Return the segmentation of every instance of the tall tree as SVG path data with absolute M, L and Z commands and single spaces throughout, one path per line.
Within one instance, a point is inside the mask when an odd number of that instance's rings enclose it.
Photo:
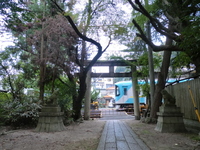
M 163 63 L 161 69 L 161 71 L 158 77 L 158 84 L 157 84 L 154 98 L 154 102 L 153 107 L 151 113 L 151 118 L 156 118 L 156 113 L 161 102 L 162 95 L 161 95 L 160 91 L 165 87 L 166 79 L 168 75 L 168 70 L 170 63 L 170 57 L 172 51 L 181 51 L 185 53 L 192 58 L 192 62 L 195 64 L 197 73 L 199 74 L 199 69 L 200 65 L 198 61 L 200 56 L 199 55 L 199 49 L 196 49 L 198 44 L 194 46 L 192 43 L 188 43 L 191 50 L 185 48 L 185 43 L 184 45 L 185 40 L 189 38 L 189 35 L 185 33 L 189 28 L 193 31 L 196 27 L 196 23 L 198 22 L 199 8 L 198 10 L 199 4 L 197 1 L 179 1 L 175 2 L 170 0 L 163 1 L 159 0 L 154 3 L 159 7 L 153 12 L 148 12 L 139 0 L 135 0 L 135 4 L 132 0 L 128 0 L 133 9 L 139 12 L 149 19 L 150 22 L 156 31 L 163 35 L 167 38 L 165 45 L 156 46 L 153 41 L 149 40 L 140 26 L 133 18 L 132 22 L 138 30 L 137 36 L 141 37 L 155 52 L 164 51 L 163 59 Z M 199 35 L 195 34 L 192 39 L 199 43 L 198 40 Z
M 16 37 L 16 46 L 18 46 L 18 53 L 20 57 L 19 59 L 25 58 L 30 60 L 30 63 L 35 65 L 36 71 L 40 65 L 40 98 L 43 102 L 43 98 L 45 91 L 45 85 L 51 82 L 52 87 L 51 91 L 46 91 L 47 92 L 54 92 L 54 83 L 55 79 L 59 77 L 63 72 L 73 72 L 77 68 L 72 64 L 75 60 L 76 51 L 75 46 L 78 42 L 78 37 L 67 22 L 64 17 L 60 15 L 56 15 L 51 5 L 53 3 L 44 3 L 44 1 L 37 1 L 34 3 L 26 3 L 25 5 L 21 5 L 20 15 L 16 16 L 16 14 L 20 12 L 10 9 L 12 13 L 8 15 L 5 19 L 7 27 L 11 30 Z M 40 5 L 37 4 L 40 3 Z
M 93 55 L 94 56 L 90 56 L 91 61 L 87 64 L 82 63 L 87 58 L 81 59 L 83 60 L 77 59 L 76 63 L 79 67 L 80 68 L 79 79 L 79 89 L 78 93 L 77 98 L 74 99 L 74 110 L 75 114 L 74 116 L 75 120 L 79 118 L 80 118 L 80 111 L 82 104 L 82 99 L 84 98 L 86 89 L 87 89 L 85 81 L 86 81 L 86 75 L 87 73 L 91 68 L 94 64 L 101 56 L 105 51 L 109 45 L 112 38 L 111 34 L 113 30 L 112 29 L 116 27 L 114 26 L 113 21 L 117 21 L 113 18 L 116 18 L 117 13 L 119 13 L 116 9 L 116 5 L 113 1 L 107 0 L 100 0 L 96 1 L 88 0 L 88 2 L 84 10 L 83 17 L 83 18 L 80 22 L 80 27 L 76 26 L 74 22 L 71 18 L 69 14 L 60 9 L 59 5 L 55 4 L 61 13 L 62 14 L 66 17 L 71 25 L 74 29 L 78 36 L 84 41 L 82 46 L 82 50 L 83 54 L 87 54 L 92 53 Z M 99 39 L 99 35 L 102 35 L 103 32 L 108 38 L 108 41 L 106 46 L 104 50 L 103 51 L 101 44 L 96 41 L 100 41 Z M 87 52 L 83 49 L 86 45 L 85 42 L 93 48 L 91 49 L 87 48 Z M 87 37 L 92 34 L 93 38 L 93 39 Z M 124 20 L 120 20 L 119 23 L 120 24 Z M 97 47 L 97 52 L 96 50 L 94 51 L 95 47 Z M 102 20 L 100 19 L 98 18 L 102 18 Z M 106 18 L 107 20 L 103 19 Z M 96 33 L 98 34 L 93 34 Z M 90 52 L 88 51 L 91 50 Z

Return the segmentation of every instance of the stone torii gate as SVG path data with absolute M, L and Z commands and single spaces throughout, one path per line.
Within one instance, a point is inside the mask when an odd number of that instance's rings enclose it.
M 136 88 L 138 83 L 137 81 L 137 77 L 135 75 L 134 77 L 134 72 L 136 72 L 136 66 L 131 66 L 131 70 L 133 72 L 125 73 L 115 73 L 114 71 L 114 67 L 117 66 L 130 66 L 126 62 L 118 60 L 113 61 L 113 60 L 111 61 L 97 61 L 93 66 L 93 67 L 98 66 L 105 67 L 105 66 L 109 67 L 109 73 L 95 73 L 91 72 L 91 70 L 88 72 L 86 81 L 87 85 L 87 90 L 85 96 L 85 101 L 84 114 L 84 118 L 85 120 L 89 120 L 90 116 L 90 109 L 91 91 L 91 78 L 98 77 L 104 78 L 113 77 L 132 77 L 133 90 L 134 102 L 134 111 L 135 119 L 138 120 L 140 119 L 139 103 L 139 99 L 138 92 Z M 136 60 L 132 60 L 133 63 Z

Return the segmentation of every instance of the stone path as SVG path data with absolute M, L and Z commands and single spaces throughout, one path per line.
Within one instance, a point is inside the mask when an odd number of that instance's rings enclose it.
M 132 130 L 126 123 L 119 120 L 111 120 L 107 121 L 103 131 L 102 134 L 97 150 L 150 150 L 146 145 Z
M 134 116 L 130 115 L 129 115 L 124 111 L 116 111 L 116 109 L 109 108 L 111 109 L 107 108 L 109 109 L 100 109 L 100 110 L 102 113 L 102 118 L 99 118 L 99 120 L 122 120 L 127 119 L 125 120 L 130 119 L 132 119 L 130 120 L 134 119 Z

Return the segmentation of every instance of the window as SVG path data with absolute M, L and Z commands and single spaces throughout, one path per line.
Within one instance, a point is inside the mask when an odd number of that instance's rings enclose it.
M 120 95 L 119 87 L 117 86 L 115 86 L 115 95 L 118 96 Z
M 122 88 L 124 89 L 124 95 L 127 95 L 127 88 L 126 87 Z

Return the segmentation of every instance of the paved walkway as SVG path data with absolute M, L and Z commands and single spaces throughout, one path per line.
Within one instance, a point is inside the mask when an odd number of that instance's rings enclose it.
M 102 118 L 99 118 L 99 120 L 119 120 L 130 119 L 134 119 L 134 116 L 130 115 L 126 115 L 128 114 L 124 111 L 116 111 L 116 109 L 100 109 L 100 110 L 102 113 Z
M 119 120 L 110 120 L 108 121 L 107 121 L 103 131 L 102 134 L 97 150 L 150 150 L 142 140 L 138 138 L 138 137 L 127 124 Z

